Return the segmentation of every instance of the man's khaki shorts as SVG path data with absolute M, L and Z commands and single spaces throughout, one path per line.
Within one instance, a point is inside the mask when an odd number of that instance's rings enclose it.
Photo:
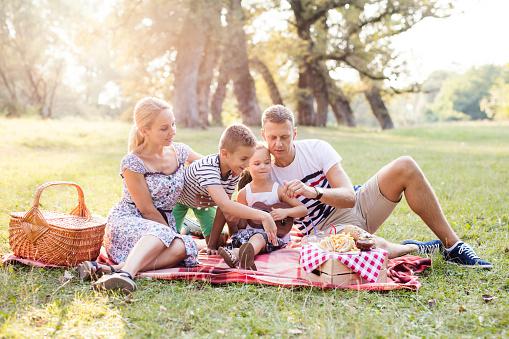
M 372 177 L 356 191 L 356 201 L 353 208 L 337 209 L 323 221 L 317 225 L 319 229 L 327 232 L 331 225 L 346 224 L 351 224 L 362 228 L 372 234 L 377 230 L 393 211 L 398 202 L 393 202 L 382 195 L 379 188 L 377 176 Z

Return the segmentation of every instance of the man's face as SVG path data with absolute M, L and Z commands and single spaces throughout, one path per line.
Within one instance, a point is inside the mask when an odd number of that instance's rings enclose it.
M 262 131 L 262 136 L 267 143 L 270 152 L 277 159 L 285 158 L 291 154 L 293 147 L 293 141 L 296 136 L 296 129 L 292 125 L 290 121 L 287 120 L 281 123 L 276 123 L 268 121 L 264 124 Z

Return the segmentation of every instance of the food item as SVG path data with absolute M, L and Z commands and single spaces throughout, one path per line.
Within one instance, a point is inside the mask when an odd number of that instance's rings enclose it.
M 350 235 L 341 233 L 342 234 L 337 234 L 331 235 L 327 237 L 320 241 L 319 246 L 323 249 L 332 252 L 342 253 L 349 252 L 357 252 L 360 250 L 356 247 L 354 238 Z
M 344 234 L 348 234 L 352 236 L 355 241 L 356 247 L 361 250 L 364 251 L 374 248 L 375 244 L 375 239 L 373 235 L 358 227 L 353 225 L 345 225 L 340 233 Z

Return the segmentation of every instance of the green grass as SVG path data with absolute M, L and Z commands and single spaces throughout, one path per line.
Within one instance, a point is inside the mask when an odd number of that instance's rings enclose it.
M 355 183 L 362 183 L 386 163 L 400 155 L 412 155 L 428 176 L 454 229 L 496 267 L 490 271 L 469 270 L 447 265 L 437 255 L 432 266 L 421 278 L 422 287 L 418 292 L 398 291 L 383 293 L 309 289 L 287 289 L 237 284 L 220 286 L 198 283 L 138 280 L 139 290 L 129 298 L 113 293 L 98 293 L 90 290 L 90 286 L 73 279 L 66 283 L 62 282 L 63 270 L 45 270 L 18 266 L 0 267 L 0 337 L 28 337 L 37 336 L 74 337 L 178 336 L 189 337 L 261 336 L 274 337 L 396 337 L 400 336 L 423 337 L 507 337 L 509 333 L 509 216 L 507 207 L 509 168 L 509 125 L 479 124 L 441 125 L 382 132 L 364 130 L 299 128 L 299 138 L 322 138 L 331 142 L 344 159 L 343 165 Z M 125 152 L 129 125 L 118 122 L 12 120 L 0 119 L 0 254 L 8 253 L 8 212 L 26 210 L 30 207 L 35 186 L 50 180 L 71 180 L 80 183 L 85 191 L 88 206 L 94 213 L 105 215 L 121 196 L 121 180 L 118 174 L 119 162 Z M 394 241 L 410 238 L 429 239 L 433 235 L 403 202 L 380 230 L 380 235 Z M 206 131 L 178 130 L 178 139 L 203 153 L 213 153 L 221 130 L 213 128 Z M 46 209 L 69 210 L 75 201 L 75 191 L 49 189 L 41 198 Z M 482 294 L 492 294 L 496 298 L 488 303 L 483 301 Z M 429 300 L 437 300 L 430 307 Z

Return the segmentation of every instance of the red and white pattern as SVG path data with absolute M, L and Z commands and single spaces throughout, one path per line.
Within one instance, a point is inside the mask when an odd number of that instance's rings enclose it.
M 387 257 L 387 251 L 380 249 L 376 249 L 368 251 L 363 251 L 355 253 L 338 253 L 326 251 L 313 244 L 309 244 L 301 247 L 300 252 L 300 266 L 308 273 L 310 273 L 326 261 L 332 258 L 338 260 L 362 278 L 372 283 L 376 282 L 380 272 Z

